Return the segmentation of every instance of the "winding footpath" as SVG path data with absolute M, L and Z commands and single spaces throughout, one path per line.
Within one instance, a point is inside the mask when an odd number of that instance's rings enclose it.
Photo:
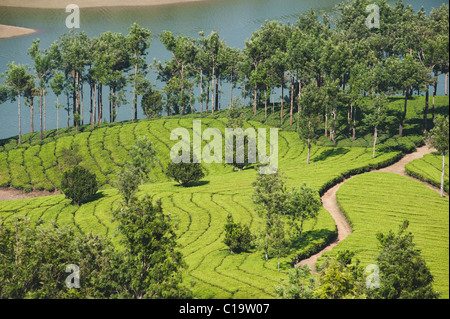
M 337 201 L 336 194 L 340 187 L 348 180 L 359 175 L 355 175 L 334 186 L 325 193 L 321 198 L 323 206 L 330 214 L 334 220 L 336 225 L 338 235 L 336 241 L 332 243 L 316 254 L 299 262 L 296 267 L 307 265 L 312 271 L 314 273 L 316 272 L 315 265 L 318 258 L 322 256 L 322 254 L 332 249 L 340 242 L 352 233 L 352 229 L 346 218 L 340 209 Z M 405 155 L 401 160 L 391 165 L 381 169 L 370 171 L 385 172 L 392 173 L 407 177 L 420 182 L 424 185 L 433 190 L 440 193 L 439 189 L 431 185 L 408 175 L 405 169 L 405 165 L 417 159 L 421 158 L 425 155 L 437 151 L 427 145 L 426 145 L 419 148 L 413 153 Z M 447 194 L 444 195 L 448 198 Z

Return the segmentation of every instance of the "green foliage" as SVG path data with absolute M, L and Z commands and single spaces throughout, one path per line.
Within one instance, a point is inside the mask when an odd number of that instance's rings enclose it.
M 299 242 L 301 239 L 303 228 L 303 223 L 307 220 L 312 219 L 316 219 L 318 215 L 319 210 L 322 205 L 321 201 L 317 192 L 304 184 L 298 188 L 294 188 L 287 194 L 285 203 L 284 204 L 286 214 L 291 217 L 291 221 L 295 229 L 298 234 Z
M 17 299 L 28 298 L 35 299 L 114 298 L 121 297 L 125 282 L 116 282 L 124 273 L 125 269 L 119 269 L 121 254 L 115 251 L 113 246 L 109 240 L 96 236 L 81 236 L 68 226 L 60 227 L 56 225 L 46 226 L 42 225 L 32 226 L 29 220 L 16 219 L 8 228 L 0 221 L 0 299 Z M 76 264 L 79 268 L 80 288 L 66 288 L 65 280 L 71 273 L 66 271 L 66 266 Z
M 283 299 L 317 299 L 314 293 L 315 285 L 315 280 L 311 273 L 311 269 L 306 265 L 289 270 L 287 279 L 282 278 L 280 285 L 276 287 L 276 291 L 277 295 Z
M 254 237 L 251 233 L 249 227 L 246 225 L 242 225 L 239 223 L 235 223 L 231 214 L 229 214 L 227 218 L 227 222 L 224 227 L 225 233 L 225 237 L 224 242 L 230 249 L 230 253 L 237 252 L 245 252 L 250 250 Z
M 154 118 L 159 116 L 163 109 L 164 104 L 163 101 L 163 96 L 162 92 L 152 87 L 149 87 L 145 92 L 142 98 L 141 102 L 141 106 L 147 118 Z
M 257 211 L 261 214 L 270 215 L 275 213 L 279 213 L 283 206 L 284 205 L 286 188 L 285 185 L 285 178 L 279 169 L 275 174 L 258 174 L 255 182 L 252 183 L 254 193 L 252 197 L 253 201 L 257 208 Z
M 133 200 L 125 206 L 121 206 L 113 212 L 114 217 L 119 223 L 118 230 L 123 235 L 122 243 L 126 248 L 128 255 L 125 265 L 129 271 L 129 286 L 134 298 L 183 298 L 191 296 L 189 290 L 181 286 L 182 280 L 182 271 L 186 266 L 181 253 L 177 249 L 176 235 L 170 220 L 163 212 L 160 199 L 154 203 L 150 197 L 146 196 L 141 200 Z
M 178 163 L 174 163 L 170 161 L 168 164 L 165 172 L 166 176 L 178 182 L 181 186 L 186 187 L 198 182 L 205 177 L 204 167 L 199 163 L 184 163 L 182 162 Z
M 419 250 L 415 248 L 413 241 L 413 235 L 406 232 L 409 222 L 405 221 L 396 235 L 391 231 L 387 234 L 378 233 L 377 238 L 380 244 L 381 251 L 376 260 L 380 271 L 380 287 L 374 291 L 374 297 L 384 299 L 435 299 L 439 296 L 434 290 L 432 286 L 434 279 Z
M 448 154 L 449 150 L 449 117 L 437 116 L 435 119 L 435 125 L 433 129 L 429 133 L 428 139 L 431 145 L 444 155 Z
M 148 136 L 142 136 L 136 140 L 136 142 L 129 151 L 129 153 L 131 160 L 131 165 L 136 169 L 137 175 L 140 179 L 142 185 L 148 178 L 148 174 L 154 166 L 156 160 L 155 156 L 157 151 L 154 145 Z
M 117 174 L 114 186 L 116 187 L 124 199 L 126 203 L 129 203 L 133 198 L 137 190 L 139 185 L 139 181 L 136 177 L 138 176 L 138 169 L 132 166 L 126 166 L 122 171 Z
M 357 262 L 356 265 L 348 264 L 349 255 L 342 259 L 343 255 L 335 258 L 331 258 L 327 260 L 319 274 L 318 283 L 314 293 L 320 299 L 366 299 L 366 294 L 365 279 L 363 276 L 363 271 Z
M 405 170 L 407 174 L 422 181 L 426 182 L 438 188 L 441 186 L 442 162 L 442 156 L 437 153 L 428 154 L 421 158 L 413 161 L 409 163 L 405 166 Z M 444 185 L 443 189 L 448 195 L 449 191 L 449 158 L 447 155 L 445 159 Z
M 74 204 L 80 205 L 88 201 L 97 193 L 98 187 L 95 174 L 91 173 L 86 169 L 77 165 L 64 172 L 61 183 L 61 191 L 65 194 L 67 198 L 71 199 Z

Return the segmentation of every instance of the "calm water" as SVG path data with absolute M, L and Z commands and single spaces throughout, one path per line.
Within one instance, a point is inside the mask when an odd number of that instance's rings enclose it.
M 175 33 L 198 38 L 198 32 L 203 30 L 207 34 L 216 29 L 229 46 L 243 48 L 246 39 L 249 39 L 253 31 L 259 29 L 265 20 L 277 20 L 285 23 L 290 22 L 295 22 L 299 14 L 312 8 L 328 11 L 341 0 L 213 0 L 208 2 L 141 8 L 112 8 L 80 9 L 81 27 L 89 37 L 93 37 L 105 31 L 128 33 L 127 29 L 135 20 L 142 26 L 150 29 L 154 38 L 148 56 L 149 64 L 155 58 L 159 61 L 165 61 L 170 59 L 170 53 L 166 51 L 156 36 L 166 29 Z M 5 72 L 8 63 L 14 60 L 16 64 L 29 64 L 31 68 L 33 64 L 26 51 L 36 37 L 41 39 L 41 48 L 47 48 L 56 39 L 68 31 L 65 25 L 65 20 L 68 14 L 63 10 L 0 8 L 0 24 L 6 24 L 32 28 L 39 30 L 37 34 L 9 39 L 0 39 L 0 74 Z M 0 139 L 10 137 L 18 134 L 17 102 L 8 102 L 0 106 Z M 56 128 L 55 98 L 51 92 L 47 97 L 47 129 Z M 440 7 L 443 1 L 404 1 L 405 4 L 411 4 L 416 12 L 423 6 L 428 13 L 432 7 Z M 22 105 L 22 133 L 28 133 L 30 129 L 29 109 Z M 131 105 L 124 105 L 119 109 L 117 120 L 131 119 Z M 39 130 L 39 120 L 38 100 L 35 100 L 35 131 Z M 60 110 L 60 126 L 64 126 L 68 120 L 65 110 Z M 224 87 L 223 105 L 228 101 L 227 91 Z M 106 109 L 107 99 L 105 89 L 104 100 L 106 117 L 109 116 Z M 443 83 L 440 83 L 438 94 L 443 94 Z M 88 120 L 89 112 L 85 110 L 85 124 Z M 88 104 L 88 90 L 85 94 L 85 103 Z M 149 77 L 154 80 L 154 75 Z

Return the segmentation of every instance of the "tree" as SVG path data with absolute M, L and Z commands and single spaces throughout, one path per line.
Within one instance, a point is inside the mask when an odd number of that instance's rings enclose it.
M 161 40 L 167 50 L 171 51 L 173 55 L 172 60 L 167 63 L 164 69 L 160 69 L 166 73 L 165 80 L 168 84 L 171 83 L 176 89 L 180 106 L 180 114 L 184 116 L 189 97 L 189 93 L 193 85 L 188 79 L 192 71 L 192 65 L 194 64 L 197 50 L 195 43 L 192 39 L 182 36 L 175 37 L 171 31 L 164 31 L 161 36 Z
M 253 188 L 254 192 L 252 196 L 253 203 L 255 204 L 257 210 L 260 215 L 268 215 L 277 214 L 283 206 L 286 196 L 285 178 L 279 169 L 275 174 L 262 174 L 258 173 L 257 176 L 256 181 L 252 183 Z
M 137 102 L 139 79 L 143 79 L 142 78 L 147 67 L 144 57 L 148 48 L 150 47 L 151 41 L 151 31 L 147 29 L 140 27 L 136 22 L 128 28 L 129 32 L 126 38 L 127 44 L 129 46 L 131 55 L 130 62 L 133 66 L 134 70 L 134 78 L 133 76 L 134 90 L 133 106 L 134 114 L 134 120 L 137 120 Z
M 349 253 L 348 251 L 338 253 L 336 257 L 327 259 L 324 264 L 322 269 L 319 274 L 317 287 L 313 293 L 320 299 L 365 299 L 367 290 L 365 286 L 365 281 L 363 277 L 363 270 L 359 265 L 359 260 L 355 264 L 351 264 L 351 260 L 353 253 Z
M 72 227 L 53 224 L 47 225 L 40 223 L 36 224 L 32 223 L 28 219 L 16 218 L 6 225 L 0 221 L 0 294 L 0 299 L 55 299 L 128 298 L 127 289 L 127 282 L 121 278 L 126 277 L 127 269 L 123 268 L 123 255 L 120 251 L 116 251 L 113 244 L 107 239 L 90 234 L 82 235 Z M 68 268 L 73 274 L 66 272 L 69 265 L 77 265 L 80 282 L 79 288 L 70 288 L 66 286 L 66 281 L 74 274 L 75 269 Z
M 386 65 L 387 72 L 393 80 L 393 86 L 394 90 L 405 92 L 403 112 L 401 114 L 399 124 L 399 137 L 403 137 L 403 132 L 404 122 L 406 118 L 407 110 L 407 103 L 414 89 L 421 89 L 427 81 L 427 72 L 418 61 L 410 55 L 407 55 L 401 59 L 401 61 L 394 58 L 387 58 Z
M 150 171 L 154 166 L 156 160 L 155 156 L 157 151 L 156 148 L 148 137 L 149 136 L 143 136 L 138 138 L 136 142 L 129 151 L 129 154 L 131 158 L 130 164 L 136 169 L 137 175 L 142 185 L 148 178 L 148 175 Z
M 28 54 L 31 56 L 34 61 L 34 66 L 35 72 L 40 94 L 40 139 L 43 140 L 43 131 L 47 130 L 45 124 L 46 120 L 45 103 L 46 86 L 52 74 L 52 70 L 54 66 L 54 63 L 52 59 L 52 55 L 45 49 L 42 53 L 40 47 L 40 39 L 36 39 L 28 50 Z
M 322 206 L 322 204 L 317 192 L 303 184 L 303 185 L 298 188 L 294 188 L 287 194 L 285 204 L 285 211 L 287 215 L 291 217 L 291 220 L 295 228 L 298 233 L 298 240 L 300 243 L 303 229 L 303 225 L 306 220 L 316 219 L 319 211 Z M 300 225 L 297 223 L 300 222 Z
M 159 116 L 162 110 L 164 105 L 163 98 L 163 93 L 159 90 L 151 86 L 149 86 L 145 91 L 141 101 L 141 106 L 147 118 L 154 118 Z
M 73 115 L 74 125 L 76 128 L 77 133 L 78 131 L 83 112 L 82 93 L 82 84 L 83 74 L 85 67 L 88 62 L 88 49 L 90 40 L 84 32 L 79 33 L 75 33 L 71 30 L 68 34 L 63 34 L 59 43 L 61 59 L 61 67 L 68 76 L 71 76 L 71 84 L 73 103 Z M 116 51 L 110 48 L 104 48 L 104 52 L 108 52 L 108 54 L 103 54 L 104 58 L 109 57 Z M 106 65 L 102 67 L 106 68 Z
M 373 291 L 373 297 L 381 299 L 436 299 L 439 294 L 432 289 L 433 277 L 425 261 L 421 255 L 420 250 L 416 249 L 413 240 L 413 234 L 405 232 L 409 225 L 409 221 L 404 221 L 396 235 L 391 231 L 387 234 L 378 233 L 377 238 L 381 251 L 376 259 L 376 263 L 380 270 L 380 287 Z
M 256 181 L 252 183 L 254 191 L 252 198 L 254 204 L 259 215 L 263 217 L 263 227 L 258 234 L 259 242 L 259 246 L 264 252 L 267 261 L 274 252 L 278 258 L 278 270 L 279 268 L 279 260 L 281 256 L 287 252 L 288 243 L 285 237 L 284 224 L 280 216 L 283 212 L 286 195 L 286 190 L 284 178 L 279 170 L 274 174 L 262 174 L 258 173 Z
M 442 170 L 441 177 L 440 196 L 443 197 L 444 195 L 444 187 L 445 165 L 445 157 L 449 152 L 449 117 L 437 116 L 434 121 L 435 127 L 429 132 L 428 137 L 429 143 L 442 154 Z
M 77 165 L 64 172 L 61 183 L 61 189 L 67 198 L 71 199 L 74 204 L 80 205 L 88 201 L 97 193 L 98 189 L 98 185 L 96 179 L 96 175 L 90 172 L 86 169 L 81 166 Z
M 224 242 L 230 249 L 230 253 L 237 252 L 245 252 L 250 250 L 254 235 L 251 234 L 249 227 L 246 225 L 242 225 L 239 223 L 235 223 L 231 214 L 228 214 L 227 218 L 227 222 L 224 227 L 225 233 L 225 237 Z
M 287 279 L 283 278 L 281 281 L 280 286 L 276 286 L 276 292 L 278 296 L 284 299 L 316 299 L 316 296 L 314 295 L 315 283 L 315 278 L 311 275 L 311 271 L 307 265 L 306 265 L 289 270 Z
M 318 134 L 319 126 L 321 122 L 321 116 L 320 114 L 326 97 L 322 89 L 314 86 L 316 85 L 308 85 L 308 87 L 303 91 L 301 99 L 302 110 L 300 116 L 298 131 L 299 137 L 307 146 L 308 150 L 307 157 L 307 165 L 310 161 L 311 148 L 312 144 L 316 143 L 320 135 Z
M 29 84 L 32 76 L 28 73 L 29 69 L 27 65 L 15 65 L 13 61 L 12 63 L 8 64 L 8 69 L 4 75 L 6 84 L 11 91 L 10 97 L 14 99 L 16 95 L 18 98 L 18 106 L 19 128 L 19 146 L 22 140 L 21 137 L 21 107 L 20 100 L 21 96 L 26 88 Z
M 166 176 L 174 180 L 184 187 L 187 187 L 192 184 L 200 181 L 205 175 L 203 166 L 199 163 L 184 163 L 182 162 L 178 163 L 174 163 L 170 161 L 167 166 L 166 171 Z
M 57 135 L 59 135 L 59 110 L 61 107 L 59 104 L 59 97 L 63 91 L 64 89 L 64 80 L 65 82 L 64 76 L 62 72 L 56 72 L 53 77 L 53 78 L 50 83 L 50 86 L 57 98 L 56 102 L 57 116 Z
M 374 132 L 373 139 L 373 148 L 372 157 L 375 158 L 375 154 L 378 136 L 378 132 L 381 126 L 384 125 L 387 120 L 386 108 L 388 104 L 385 96 L 383 95 L 371 96 L 372 102 L 368 105 L 365 111 L 365 116 L 363 120 L 368 126 L 373 127 Z
M 116 176 L 115 185 L 121 195 L 124 199 L 126 204 L 129 204 L 133 199 L 135 194 L 138 189 L 139 184 L 139 180 L 135 177 L 139 175 L 138 169 L 130 165 L 125 166 Z
M 119 222 L 118 230 L 122 236 L 121 242 L 125 248 L 127 257 L 123 264 L 129 271 L 126 278 L 128 281 L 129 291 L 135 299 L 147 298 L 159 299 L 176 298 L 186 298 L 191 295 L 190 291 L 182 285 L 182 271 L 187 268 L 182 255 L 177 249 L 177 238 L 169 216 L 164 214 L 160 199 L 153 203 L 152 198 L 147 195 L 141 200 L 134 200 L 127 204 L 119 207 L 113 213 L 114 219 Z

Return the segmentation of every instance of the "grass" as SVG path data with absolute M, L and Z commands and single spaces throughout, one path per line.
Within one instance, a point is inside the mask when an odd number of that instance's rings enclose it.
M 265 261 L 263 253 L 255 247 L 248 253 L 231 254 L 223 242 L 226 217 L 231 212 L 235 221 L 248 225 L 255 234 L 262 226 L 261 217 L 256 213 L 251 199 L 253 182 L 256 178 L 256 171 L 252 168 L 234 173 L 231 167 L 220 164 L 205 164 L 207 175 L 202 183 L 195 187 L 183 188 L 168 180 L 164 173 L 169 157 L 170 148 L 176 143 L 170 140 L 171 130 L 178 127 L 192 128 L 192 119 L 200 119 L 198 115 L 188 115 L 182 118 L 177 117 L 103 124 L 93 130 L 88 126 L 82 126 L 79 133 L 75 133 L 73 128 L 62 128 L 58 137 L 54 130 L 47 131 L 43 141 L 39 141 L 38 133 L 23 135 L 23 145 L 18 146 L 15 138 L 0 141 L 0 187 L 11 186 L 29 191 L 36 187 L 49 190 L 58 188 L 64 168 L 63 149 L 77 147 L 82 160 L 80 164 L 96 174 L 101 189 L 96 199 L 80 207 L 71 205 L 63 195 L 12 201 L 0 202 L 0 218 L 7 223 L 15 217 L 26 216 L 37 222 L 71 225 L 80 232 L 108 236 L 120 248 L 119 238 L 116 234 L 117 223 L 113 221 L 111 212 L 120 200 L 117 190 L 111 188 L 115 175 L 129 160 L 128 152 L 139 136 L 147 135 L 158 149 L 158 162 L 150 175 L 151 183 L 140 186 L 139 197 L 147 193 L 162 200 L 164 211 L 170 215 L 175 226 L 179 245 L 189 268 L 184 275 L 185 282 L 198 298 L 275 298 L 274 288 L 295 260 L 308 257 L 328 244 L 336 235 L 336 228 L 330 215 L 322 208 L 316 222 L 306 222 L 301 244 L 293 243 L 291 252 L 281 259 L 281 271 L 277 272 L 277 258 Z M 246 108 L 247 118 L 243 128 L 279 127 L 279 166 L 286 177 L 287 187 L 293 187 L 306 183 L 320 193 L 349 176 L 392 164 L 405 153 L 424 142 L 417 133 L 424 104 L 423 96 L 410 99 L 405 130 L 409 135 L 401 139 L 393 137 L 398 126 L 394 123 L 381 134 L 376 156 L 372 159 L 370 130 L 359 125 L 357 140 L 353 142 L 347 137 L 343 126 L 336 148 L 330 146 L 331 142 L 324 138 L 311 149 L 311 164 L 306 165 L 307 150 L 295 131 L 296 123 L 291 128 L 287 117 L 281 126 L 277 111 L 265 120 L 263 109 L 254 117 L 250 108 Z M 378 229 L 396 228 L 400 217 L 423 215 L 424 198 L 437 207 L 440 224 L 431 218 L 423 219 L 424 229 L 415 236 L 427 252 L 426 258 L 436 257 L 430 265 L 437 278 L 447 271 L 447 297 L 448 293 L 448 262 L 446 270 L 442 260 L 448 260 L 448 213 L 446 218 L 447 242 L 434 250 L 429 247 L 430 239 L 424 235 L 431 229 L 439 242 L 445 237 L 445 216 L 441 216 L 443 207 L 448 209 L 448 202 L 434 198 L 430 191 L 416 185 L 412 187 L 413 201 L 407 202 L 409 193 L 401 193 L 401 206 L 390 205 L 388 200 L 371 201 L 373 197 L 365 198 L 366 194 L 380 194 L 397 200 L 398 183 L 378 185 L 361 183 L 354 187 L 352 178 L 348 187 L 356 196 L 345 199 L 346 183 L 341 188 L 339 199 L 348 211 L 356 231 L 343 243 L 355 247 L 364 262 L 369 263 L 375 256 L 376 246 L 374 232 Z M 202 130 L 211 127 L 217 128 L 224 134 L 227 111 L 202 115 Z M 388 208 L 394 207 L 394 221 L 380 224 L 372 208 L 378 205 Z M 448 97 L 437 98 L 437 112 L 448 112 Z M 353 216 L 360 206 L 365 210 L 365 217 L 374 220 L 370 225 Z M 402 99 L 393 97 L 390 107 L 393 113 L 402 106 Z M 417 229 L 416 219 L 411 217 L 411 229 Z M 407 212 L 397 213 L 404 206 Z
M 434 153 L 432 154 L 426 154 L 423 158 L 415 160 L 407 164 L 405 168 L 408 175 L 412 176 L 428 183 L 440 189 L 441 184 L 442 164 L 442 154 Z M 444 185 L 444 190 L 448 195 L 449 191 L 449 158 L 447 155 L 445 158 Z
M 116 224 L 112 219 L 112 210 L 121 199 L 116 190 L 109 187 L 116 173 L 128 159 L 128 151 L 139 136 L 148 135 L 158 149 L 159 162 L 151 174 L 153 182 L 140 186 L 139 195 L 150 194 L 157 198 L 161 198 L 165 212 L 170 215 L 175 225 L 181 251 L 185 257 L 188 267 L 184 277 L 187 284 L 199 298 L 275 298 L 274 288 L 290 267 L 293 260 L 316 252 L 334 238 L 336 231 L 333 219 L 323 208 L 320 212 L 318 220 L 306 223 L 302 243 L 292 245 L 292 252 L 281 259 L 281 271 L 277 272 L 277 261 L 275 257 L 265 261 L 264 254 L 255 247 L 249 253 L 231 254 L 224 243 L 224 227 L 228 213 L 232 214 L 236 222 L 247 224 L 255 234 L 262 225 L 261 217 L 255 212 L 251 197 L 252 183 L 256 178 L 256 171 L 252 168 L 234 173 L 231 167 L 220 164 L 205 164 L 208 175 L 204 178 L 206 182 L 195 187 L 183 188 L 168 180 L 162 172 L 169 158 L 169 151 L 176 141 L 170 141 L 171 129 L 181 126 L 192 129 L 192 119 L 165 118 L 155 120 L 143 120 L 133 123 L 123 123 L 102 127 L 93 131 L 85 131 L 73 136 L 62 132 L 61 137 L 48 137 L 44 143 L 31 144 L 2 151 L 0 155 L 8 160 L 0 163 L 0 180 L 11 181 L 14 185 L 35 186 L 38 181 L 55 185 L 63 169 L 62 152 L 67 147 L 77 146 L 82 159 L 80 164 L 95 173 L 103 186 L 97 199 L 80 207 L 74 206 L 62 195 L 14 201 L 0 202 L 0 218 L 8 222 L 18 216 L 26 216 L 45 223 L 56 222 L 60 224 L 71 225 L 80 232 L 85 234 L 92 233 L 110 237 L 119 246 L 119 237 L 115 236 Z M 396 161 L 401 154 L 397 151 L 381 152 L 373 160 L 370 149 L 354 147 L 334 149 L 317 145 L 312 148 L 311 165 L 306 165 L 306 150 L 295 132 L 279 131 L 279 166 L 287 178 L 287 184 L 290 188 L 305 183 L 320 192 L 353 172 L 361 172 Z M 202 118 L 202 128 L 216 127 L 224 134 L 226 118 Z M 244 127 L 268 127 L 258 122 L 249 121 Z M 30 167 L 40 174 L 27 174 Z M 23 170 L 11 170 L 12 165 Z
M 404 220 L 409 220 L 410 224 L 408 230 L 413 234 L 416 247 L 420 249 L 435 279 L 434 286 L 441 294 L 442 298 L 449 298 L 449 217 L 448 210 L 450 201 L 446 198 L 440 198 L 439 194 L 416 181 L 405 177 L 389 173 L 374 172 L 367 174 L 356 176 L 342 185 L 336 194 L 340 206 L 352 224 L 353 233 L 340 243 L 330 252 L 326 253 L 322 259 L 339 251 L 347 249 L 356 252 L 356 256 L 361 262 L 364 267 L 375 262 L 376 257 L 379 253 L 378 242 L 375 237 L 378 232 L 386 233 L 390 230 L 396 232 Z

